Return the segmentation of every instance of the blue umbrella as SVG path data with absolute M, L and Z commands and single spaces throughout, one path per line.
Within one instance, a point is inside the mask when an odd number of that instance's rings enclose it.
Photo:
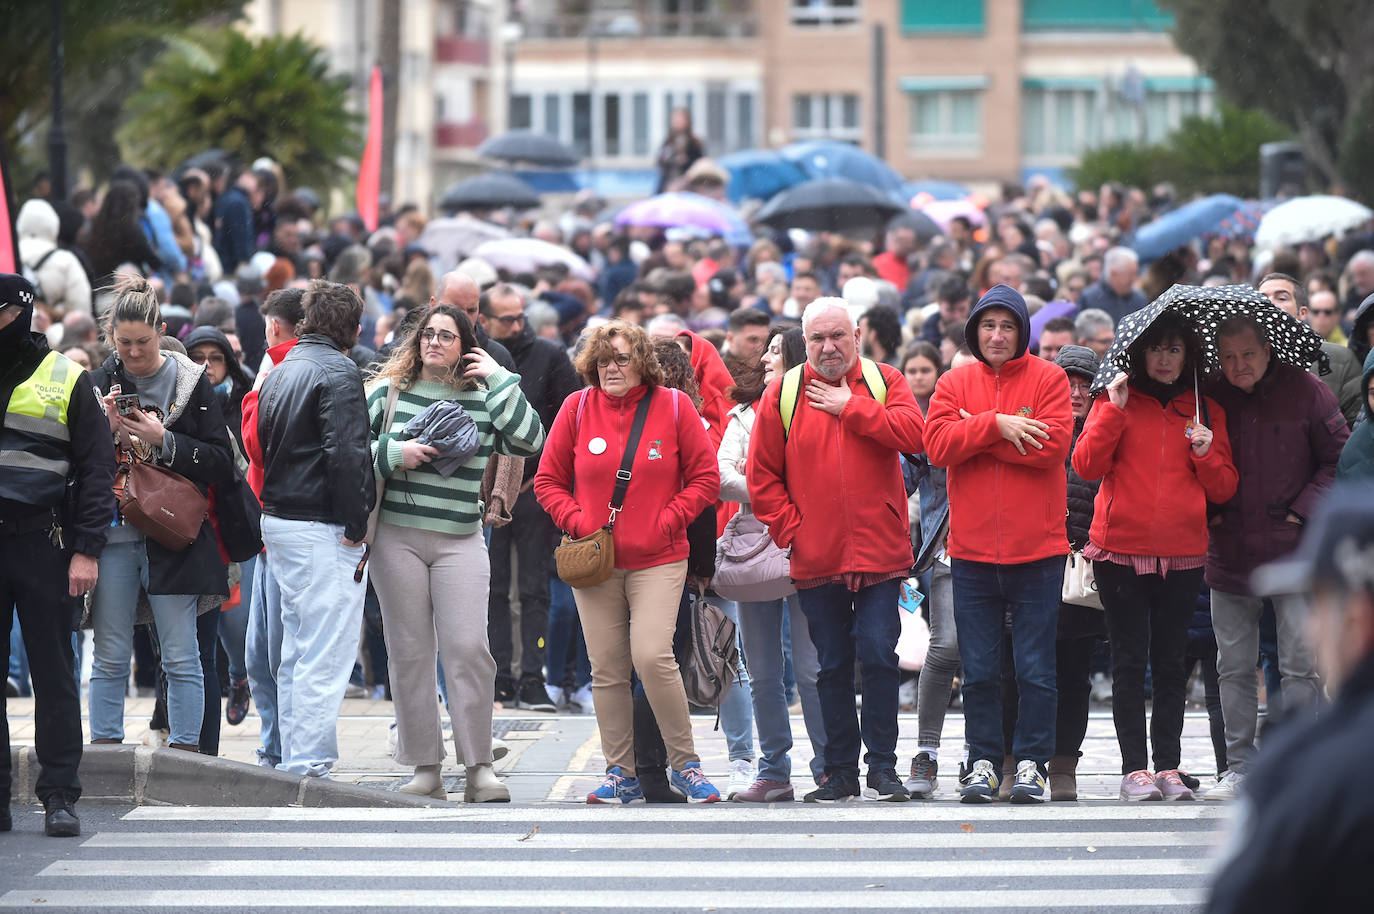
M 877 188 L 899 199 L 903 188 L 902 177 L 881 159 L 851 144 L 835 141 L 822 141 L 795 142 L 779 151 L 783 157 L 794 162 L 811 178 L 843 178 Z M 909 198 L 901 200 L 904 205 Z
M 902 192 L 908 200 L 922 193 L 929 195 L 934 201 L 954 201 L 966 199 L 971 192 L 967 187 L 956 182 L 940 180 L 924 180 L 903 183 Z
M 731 200 L 737 202 L 746 198 L 770 199 L 778 193 L 804 182 L 808 177 L 796 163 L 781 157 L 777 151 L 753 149 L 730 154 L 717 160 L 717 164 L 726 169 L 731 177 L 727 190 Z
M 1132 247 L 1141 259 L 1147 261 L 1154 260 L 1187 243 L 1206 234 L 1217 231 L 1223 222 L 1245 206 L 1245 201 L 1230 195 L 1218 194 L 1188 203 L 1145 225 L 1135 233 Z

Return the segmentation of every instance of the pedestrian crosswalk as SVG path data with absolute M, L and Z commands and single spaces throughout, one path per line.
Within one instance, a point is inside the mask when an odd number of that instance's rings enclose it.
M 465 807 L 416 809 L 138 808 L 82 839 L 80 845 L 0 893 L 0 909 L 98 907 L 104 909 L 218 908 L 307 910 L 397 908 L 680 911 L 819 910 L 1194 910 L 1201 900 L 1226 809 L 1198 804 L 1095 803 L 965 807 L 945 801 L 925 804 L 859 803 L 837 808 L 789 804 L 772 807 Z

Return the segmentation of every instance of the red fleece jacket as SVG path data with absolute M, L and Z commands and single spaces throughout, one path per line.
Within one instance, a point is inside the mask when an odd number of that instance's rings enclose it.
M 1185 432 L 1197 411 L 1194 392 L 1188 391 L 1172 399 L 1166 408 L 1154 397 L 1131 388 L 1124 410 L 1115 406 L 1104 393 L 1093 405 L 1072 457 L 1073 470 L 1086 480 L 1103 479 L 1096 498 L 1090 540 L 1101 549 L 1118 554 L 1163 557 L 1201 556 L 1207 552 L 1209 540 L 1207 502 L 1226 503 L 1236 492 L 1238 476 L 1233 464 L 1225 414 L 1216 402 L 1204 397 L 1214 437 L 1206 456 L 1196 457 Z
M 576 537 L 586 536 L 609 521 L 609 502 L 640 398 L 648 394 L 653 397 L 631 469 L 632 479 L 613 531 L 616 568 L 636 570 L 679 561 L 688 558 L 687 525 L 720 495 L 720 482 L 716 453 L 697 412 L 684 394 L 671 388 L 639 386 L 622 397 L 612 397 L 597 387 L 575 392 L 565 400 L 548 434 L 534 485 L 535 496 L 559 528 Z M 595 438 L 600 440 L 597 454 L 589 447 Z
M 1071 445 L 1073 420 L 1066 374 L 1056 363 L 1023 354 L 1005 363 L 999 372 L 980 360 L 945 373 L 938 382 L 926 418 L 926 450 L 933 465 L 948 467 L 947 482 L 950 510 L 947 552 L 953 558 L 995 564 L 1022 564 L 1069 553 L 1065 523 L 1067 509 L 1065 464 Z M 1000 434 L 996 420 L 996 413 L 1026 415 L 1049 425 L 1049 437 L 1041 450 L 1028 445 L 1024 457 Z M 972 415 L 963 419 L 961 409 Z
M 878 365 L 887 384 L 886 404 L 878 404 L 865 383 L 857 360 L 845 379 L 852 394 L 838 417 L 812 407 L 805 393 L 808 383 L 821 378 L 806 363 L 790 432 L 785 442 L 780 412 L 781 380 L 771 383 L 757 403 L 746 469 L 752 511 L 768 527 L 775 543 L 791 550 L 791 577 L 803 581 L 849 573 L 885 573 L 909 568 L 913 562 L 905 493 L 898 454 L 921 452 L 924 419 L 904 377 L 891 366 Z
M 261 446 L 257 428 L 258 389 L 255 388 L 246 394 L 242 402 L 241 410 L 242 418 L 242 437 L 245 453 L 250 463 L 246 477 L 252 491 L 260 500 L 264 477 Z M 279 365 L 298 340 L 292 339 L 271 348 L 267 351 L 273 366 Z M 264 372 L 260 378 L 265 377 L 268 372 Z

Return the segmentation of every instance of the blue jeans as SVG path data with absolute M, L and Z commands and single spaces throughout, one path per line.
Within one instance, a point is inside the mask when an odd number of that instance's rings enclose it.
M 750 677 L 746 664 L 740 663 L 740 678 L 732 685 L 719 708 L 720 725 L 725 737 L 730 761 L 751 760 L 755 757 L 754 746 L 754 716 Z M 737 626 L 737 646 L 741 643 L 738 631 L 739 617 L 739 607 L 737 603 L 721 599 L 716 604 Z
M 1010 614 L 1012 644 L 1020 706 L 1011 750 L 1016 761 L 1032 759 L 1043 767 L 1054 754 L 1057 701 L 1056 672 L 1056 644 L 1058 611 L 1062 587 L 1064 557 L 1054 557 L 1018 565 L 999 565 L 952 559 L 951 570 L 959 652 L 964 670 L 963 694 L 966 740 L 969 747 L 969 765 L 985 759 L 1001 772 L 1005 751 L 1002 729 L 1002 652 L 1004 619 Z
M 365 553 L 362 546 L 343 546 L 343 526 L 317 522 L 289 520 L 265 514 L 262 525 L 267 559 L 280 591 L 282 640 L 277 682 L 277 713 L 282 752 L 279 769 L 302 775 L 326 776 L 338 758 L 337 719 L 358 651 L 366 583 L 354 581 L 354 570 Z
M 29 668 L 27 654 L 24 647 L 17 609 L 13 609 L 13 613 L 11 633 L 9 640 L 9 662 L 7 674 L 9 679 L 14 680 L 18 685 L 20 697 L 29 697 L 31 693 L 29 685 Z
M 570 657 L 575 651 L 573 679 L 570 686 L 575 690 L 591 684 L 591 669 L 571 587 L 555 575 L 549 575 L 550 600 L 548 629 L 546 637 L 546 683 L 560 688 L 566 685 L 565 673 Z
M 231 682 L 237 682 L 247 678 L 245 654 L 246 650 L 246 638 L 257 560 L 256 556 L 240 564 L 241 577 L 240 584 L 240 602 L 235 608 L 219 613 L 218 634 L 228 659 L 228 674 Z
M 870 770 L 895 769 L 896 758 L 899 670 L 895 648 L 900 632 L 898 599 L 899 581 L 893 580 L 852 592 L 839 583 L 801 590 L 797 595 L 818 654 L 819 668 L 817 686 L 825 729 L 825 775 L 857 778 L 860 743 L 868 749 L 863 759 Z M 863 695 L 862 726 L 856 711 L 854 683 L 856 654 L 860 664 Z
M 148 587 L 148 564 L 144 540 L 107 545 L 99 560 L 99 579 L 93 595 L 94 652 L 89 694 L 91 739 L 124 739 L 124 701 L 130 672 L 134 626 L 140 590 Z M 204 706 L 204 682 L 196 631 L 197 595 L 148 595 L 155 620 L 168 693 L 169 742 L 199 746 Z
M 826 742 L 823 716 L 817 691 L 818 659 L 798 599 L 794 596 L 783 600 L 739 604 L 740 632 L 750 671 L 752 697 L 760 750 L 759 779 L 788 782 L 791 774 L 792 723 L 785 691 L 784 629 L 789 621 L 792 635 L 791 646 L 806 729 L 813 751 L 811 766 L 813 778 L 819 780 L 824 771 Z
M 261 554 L 255 564 L 255 578 L 250 605 L 245 645 L 245 666 L 253 702 L 259 713 L 261 746 L 257 751 L 260 763 L 274 767 L 281 762 L 281 742 L 277 716 L 277 675 L 280 663 L 282 637 L 280 592 L 271 573 L 269 562 Z

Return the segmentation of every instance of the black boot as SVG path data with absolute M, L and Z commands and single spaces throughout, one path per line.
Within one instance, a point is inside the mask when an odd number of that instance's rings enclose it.
M 80 835 L 80 822 L 73 809 L 74 802 L 63 798 L 55 798 L 45 802 L 45 834 L 50 837 L 75 837 Z
M 10 809 L 7 801 L 0 809 L 0 832 L 7 832 L 12 830 L 12 818 Z
M 665 767 L 644 767 L 638 769 L 637 774 L 646 803 L 687 803 L 686 797 L 670 788 Z

